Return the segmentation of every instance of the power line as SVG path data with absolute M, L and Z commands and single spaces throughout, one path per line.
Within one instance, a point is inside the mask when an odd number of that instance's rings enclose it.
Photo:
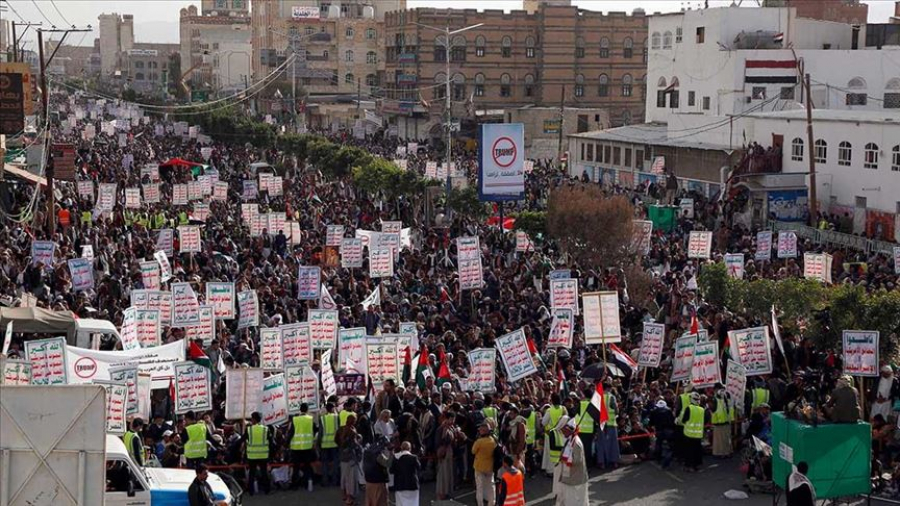
M 42 17 L 54 28 L 56 28 L 56 26 L 44 13 L 41 9 L 36 1 L 37 0 L 32 0 L 33 5 L 34 5 Z
M 53 7 L 62 20 L 68 25 L 70 26 L 74 26 L 73 24 L 68 21 L 66 17 L 62 14 L 60 10 L 57 6 L 54 0 L 50 0 L 50 2 Z

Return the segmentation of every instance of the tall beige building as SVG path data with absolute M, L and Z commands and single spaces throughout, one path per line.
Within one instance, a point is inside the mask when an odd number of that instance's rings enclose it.
M 245 88 L 252 80 L 251 67 L 252 51 L 249 12 L 245 9 L 207 9 L 207 4 L 221 4 L 217 1 L 203 1 L 202 16 L 193 5 L 180 10 L 180 43 L 181 69 L 185 81 L 192 90 L 201 89 L 219 93 L 234 91 Z M 228 5 L 234 7 L 245 5 L 244 0 L 221 0 Z
M 134 25 L 133 16 L 129 14 L 121 15 L 117 13 L 98 15 L 98 21 L 100 34 L 99 39 L 101 66 L 101 76 L 107 76 L 121 69 L 117 69 L 119 54 L 134 48 Z

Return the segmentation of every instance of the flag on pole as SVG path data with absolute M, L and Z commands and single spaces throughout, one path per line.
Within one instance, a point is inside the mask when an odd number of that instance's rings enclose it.
M 637 362 L 632 359 L 631 356 L 626 353 L 617 346 L 611 343 L 608 346 L 616 363 L 622 367 L 629 370 L 632 375 L 638 368 Z
M 416 381 L 419 388 L 424 390 L 425 386 L 425 381 L 427 377 L 431 375 L 429 364 L 429 356 L 427 346 L 422 345 L 419 355 L 419 359 L 416 372 Z
M 404 360 L 402 374 L 402 381 L 404 386 L 408 383 L 411 375 L 411 356 L 410 347 L 405 347 Z
M 369 306 L 380 306 L 381 302 L 380 285 L 375 288 L 375 290 L 361 302 L 364 310 L 368 310 Z
M 189 343 L 187 359 L 189 360 L 207 368 L 207 369 L 211 369 L 211 360 L 205 353 L 202 348 L 198 345 L 196 341 L 190 341 Z
M 772 305 L 771 312 L 771 317 L 772 321 L 771 325 L 776 343 L 782 355 L 785 356 L 785 353 L 782 338 L 781 338 L 779 326 L 777 321 L 776 310 L 774 305 Z
M 695 335 L 699 335 L 699 322 L 696 313 L 696 309 L 692 308 L 691 313 L 691 318 L 690 333 Z
M 598 382 L 594 393 L 586 410 L 600 426 L 602 431 L 609 419 L 609 415 L 606 403 L 602 382 Z
M 436 381 L 436 385 L 440 388 L 443 384 L 453 381 L 450 373 L 446 355 L 442 353 L 441 355 L 439 367 Z

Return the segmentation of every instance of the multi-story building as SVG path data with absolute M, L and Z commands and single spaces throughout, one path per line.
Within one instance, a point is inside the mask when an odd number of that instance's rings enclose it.
M 49 73 L 56 75 L 79 78 L 86 78 L 99 75 L 100 71 L 100 64 L 99 41 L 95 39 L 95 46 L 83 46 L 59 45 L 59 41 L 51 40 L 45 42 L 45 55 L 53 54 L 56 49 L 56 53 L 48 69 Z
M 112 14 L 102 14 L 98 16 L 99 32 L 99 42 L 101 66 L 101 73 L 104 78 L 116 73 L 120 53 L 132 49 L 134 45 L 134 22 L 133 15 L 128 14 L 122 15 L 113 12 Z
M 220 93 L 226 93 L 245 88 L 251 81 L 251 66 L 252 52 L 249 14 L 246 0 L 209 0 L 203 2 L 202 16 L 193 5 L 180 10 L 180 50 L 182 74 L 192 90 L 208 90 Z
M 4 61 L 8 61 L 7 51 L 11 51 L 11 22 L 7 19 L 0 19 L 0 58 Z
M 386 80 L 382 111 L 403 137 L 439 137 L 446 118 L 446 84 L 449 79 L 452 116 L 464 133 L 482 122 L 511 121 L 514 115 L 529 125 L 527 108 L 539 107 L 570 108 L 582 111 L 575 121 L 562 122 L 566 133 L 632 123 L 643 119 L 647 37 L 647 18 L 640 9 L 630 15 L 620 12 L 593 12 L 567 5 L 568 1 L 550 2 L 529 2 L 523 11 L 418 9 L 389 13 L 386 17 Z M 545 137 L 553 141 L 558 137 L 559 119 L 542 121 L 525 131 L 530 156 L 534 146 L 531 141 Z M 478 24 L 482 26 L 453 35 L 448 45 L 438 30 L 456 30 Z
M 765 0 L 762 5 L 766 7 L 792 7 L 796 9 L 797 16 L 804 18 L 858 25 L 867 23 L 868 15 L 868 5 L 858 0 Z

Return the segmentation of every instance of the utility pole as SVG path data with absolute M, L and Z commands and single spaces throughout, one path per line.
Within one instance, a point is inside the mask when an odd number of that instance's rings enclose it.
M 451 31 L 449 25 L 445 28 L 445 63 L 446 75 L 445 91 L 447 118 L 447 133 L 446 154 L 447 187 L 448 196 L 451 186 L 452 140 L 453 123 L 452 118 L 451 85 L 450 64 L 451 43 L 450 39 Z
M 815 152 L 812 117 L 812 100 L 810 80 L 810 73 L 805 74 L 806 105 L 807 125 L 807 140 L 809 148 L 809 199 L 810 225 L 815 227 L 817 222 L 817 189 L 815 159 Z
M 292 109 L 294 128 L 294 132 L 299 131 L 299 124 L 297 106 L 296 88 L 297 82 L 297 53 L 298 35 L 292 34 L 291 37 L 291 47 L 293 55 L 292 66 L 292 91 L 291 95 L 292 103 Z
M 357 77 L 357 104 L 356 119 L 360 119 L 360 115 L 361 95 L 361 78 Z
M 562 86 L 560 99 L 559 120 L 558 147 L 558 160 L 561 168 L 563 154 L 564 120 L 564 110 L 566 87 L 564 83 Z
M 13 44 L 13 51 L 12 62 L 19 62 L 19 42 L 25 35 L 30 27 L 38 27 L 42 26 L 42 22 L 34 23 L 29 22 L 21 23 L 12 22 L 12 31 L 11 36 Z M 25 28 L 21 35 L 17 36 L 17 26 L 21 26 Z

